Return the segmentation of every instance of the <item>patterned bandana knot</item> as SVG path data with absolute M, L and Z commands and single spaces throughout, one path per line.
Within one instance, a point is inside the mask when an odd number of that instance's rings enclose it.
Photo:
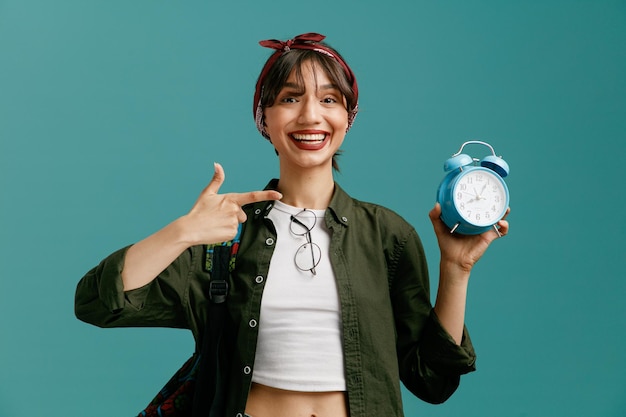
M 309 44 L 311 47 L 311 42 L 320 42 L 326 37 L 320 34 L 314 33 L 306 33 L 295 37 L 286 41 L 286 42 L 274 39 L 260 41 L 259 43 L 261 46 L 273 49 L 284 52 L 288 52 L 292 49 L 292 45 L 296 45 L 297 50 L 297 46 Z M 303 49 L 314 49 L 313 47 L 309 48 L 300 48 Z
M 348 131 L 352 125 L 358 111 L 358 87 L 355 76 L 350 68 L 344 60 L 334 51 L 327 46 L 321 43 L 326 37 L 320 34 L 311 32 L 299 35 L 286 41 L 282 41 L 274 39 L 263 40 L 258 43 L 262 46 L 276 51 L 270 56 L 265 64 L 257 81 L 253 105 L 253 113 L 258 130 L 265 138 L 269 139 L 263 123 L 263 110 L 261 106 L 262 88 L 263 81 L 276 61 L 284 54 L 294 49 L 298 49 L 311 50 L 328 56 L 338 62 L 342 67 L 355 95 L 355 106 L 350 112 L 348 116 Z

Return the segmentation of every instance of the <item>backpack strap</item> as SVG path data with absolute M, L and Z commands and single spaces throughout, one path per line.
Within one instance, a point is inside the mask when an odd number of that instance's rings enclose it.
M 220 345 L 227 312 L 226 303 L 229 287 L 228 283 L 230 272 L 234 269 L 236 256 L 239 246 L 239 240 L 241 232 L 241 223 L 236 237 L 231 241 L 220 244 L 206 246 L 205 269 L 210 275 L 206 327 L 201 341 L 200 364 L 198 371 L 192 412 L 192 416 L 204 417 L 223 416 L 225 395 L 222 382 L 224 370 L 220 369 Z
M 229 270 L 230 248 L 226 246 L 217 246 L 213 248 L 212 261 L 212 267 L 211 278 L 209 284 L 209 300 L 211 304 L 221 304 L 225 302 L 228 292 L 229 286 L 228 284 Z M 212 321 L 209 316 L 209 322 Z

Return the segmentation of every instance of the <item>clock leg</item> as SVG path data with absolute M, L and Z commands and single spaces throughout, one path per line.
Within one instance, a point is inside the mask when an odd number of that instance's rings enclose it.
M 502 236 L 502 235 L 499 230 L 496 224 L 495 225 L 494 223 L 493 228 L 497 234 L 500 239 Z

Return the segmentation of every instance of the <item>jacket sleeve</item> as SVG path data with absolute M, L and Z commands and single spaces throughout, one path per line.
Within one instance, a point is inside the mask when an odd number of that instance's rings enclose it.
M 437 319 L 431 304 L 427 263 L 421 242 L 414 228 L 410 229 L 402 244 L 398 245 L 393 257 L 394 270 L 391 291 L 397 335 L 397 347 L 400 375 L 402 381 L 409 391 L 423 400 L 432 403 L 441 403 L 447 400 L 458 387 L 461 375 L 475 370 L 475 353 L 466 328 L 460 346 L 456 344 Z
M 198 251 L 191 248 L 182 254 L 152 282 L 140 288 L 124 292 L 121 275 L 128 246 L 108 256 L 86 274 L 78 283 L 75 295 L 75 314 L 79 320 L 101 327 L 166 327 L 185 328 L 189 327 L 186 307 L 189 303 L 189 287 L 195 264 L 199 261 L 193 253 Z

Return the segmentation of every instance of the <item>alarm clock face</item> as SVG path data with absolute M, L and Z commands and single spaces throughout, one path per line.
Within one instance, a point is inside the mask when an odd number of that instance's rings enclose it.
M 479 227 L 489 226 L 494 224 L 503 217 L 508 205 L 507 191 L 503 180 L 491 170 L 483 168 L 473 168 L 475 169 L 466 170 L 464 174 L 459 177 L 453 189 L 453 198 L 456 209 L 459 214 L 466 222 Z

